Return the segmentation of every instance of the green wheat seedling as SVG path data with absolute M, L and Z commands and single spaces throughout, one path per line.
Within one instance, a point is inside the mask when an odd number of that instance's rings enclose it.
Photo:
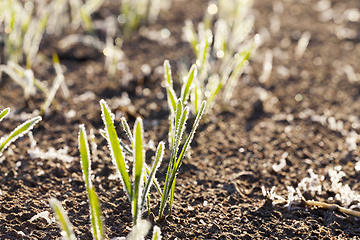
M 198 32 L 196 32 L 191 20 L 186 20 L 183 30 L 186 39 L 192 47 L 196 56 L 196 65 L 198 72 L 198 77 L 194 79 L 194 87 L 191 98 L 194 111 L 198 109 L 195 105 L 199 106 L 202 100 L 206 100 L 208 104 L 206 111 L 208 113 L 214 104 L 216 97 L 224 86 L 223 101 L 226 105 L 232 96 L 232 92 L 248 61 L 251 53 L 255 50 L 259 43 L 259 37 L 256 35 L 253 40 L 250 40 L 249 35 L 254 23 L 254 18 L 248 13 L 251 8 L 252 4 L 251 0 L 246 1 L 238 0 L 225 1 L 221 0 L 217 5 L 211 3 L 207 10 L 203 21 L 199 23 Z M 218 12 L 217 21 L 213 24 L 213 17 Z
M 0 156 L 2 155 L 4 150 L 13 142 L 17 140 L 20 136 L 21 137 L 28 132 L 33 129 L 34 125 L 38 123 L 42 118 L 39 116 L 33 118 L 28 120 L 17 127 L 7 136 L 3 137 L 1 137 L 0 142 Z M 10 112 L 10 108 L 5 108 L 4 110 L 0 112 L 0 123 Z
M 176 175 L 181 165 L 183 157 L 194 136 L 196 130 L 206 107 L 206 101 L 202 101 L 200 106 L 197 105 L 198 101 L 197 97 L 193 103 L 194 111 L 197 115 L 193 127 L 182 148 L 179 155 L 179 147 L 185 132 L 185 127 L 189 112 L 189 107 L 186 106 L 191 91 L 192 91 L 193 83 L 196 78 L 197 72 L 195 64 L 192 66 L 184 80 L 183 86 L 182 86 L 180 98 L 177 100 L 176 94 L 173 88 L 173 83 L 170 62 L 166 59 L 164 62 L 164 77 L 166 81 L 166 85 L 168 106 L 170 110 L 169 121 L 169 146 L 171 154 L 166 177 L 165 184 L 162 195 L 159 214 L 159 222 L 162 218 L 167 200 L 170 194 L 169 212 L 169 216 L 171 216 L 176 178 Z
M 173 130 L 170 130 L 172 136 L 170 149 L 171 153 L 164 187 L 162 192 L 155 179 L 155 175 L 163 157 L 164 149 L 164 143 L 160 142 L 156 152 L 155 159 L 151 169 L 146 166 L 144 154 L 143 137 L 143 129 L 141 117 L 136 119 L 133 135 L 124 117 L 121 120 L 121 124 L 131 143 L 131 148 L 126 147 L 118 138 L 114 125 L 114 117 L 105 101 L 101 99 L 100 103 L 102 110 L 102 116 L 106 131 L 102 133 L 107 140 L 113 161 L 117 167 L 122 184 L 131 203 L 134 226 L 138 220 L 143 206 L 147 206 L 149 211 L 149 191 L 153 183 L 161 197 L 159 215 L 159 222 L 162 218 L 168 200 L 169 202 L 169 216 L 171 216 L 175 188 L 176 176 L 182 163 L 182 160 L 193 138 L 206 105 L 204 101 L 199 110 L 190 133 L 181 149 L 180 148 L 181 140 L 184 134 L 189 112 L 189 107 L 184 107 L 181 99 L 175 101 L 174 117 L 172 122 Z M 134 157 L 133 170 L 133 181 L 131 182 L 126 163 L 124 152 L 128 153 Z
M 107 104 L 103 99 L 100 102 L 102 113 L 102 117 L 105 127 L 105 131 L 104 135 L 107 140 L 114 164 L 117 168 L 121 181 L 129 200 L 131 203 L 131 209 L 134 226 L 136 225 L 141 215 L 142 208 L 147 204 L 149 210 L 149 193 L 152 183 L 155 182 L 155 174 L 162 160 L 164 149 L 164 143 L 160 142 L 156 151 L 155 159 L 150 172 L 145 163 L 145 155 L 143 135 L 143 124 L 141 118 L 137 118 L 134 127 L 133 135 L 126 121 L 123 117 L 122 122 L 123 128 L 130 140 L 131 144 L 131 149 L 122 147 L 119 141 L 114 125 L 114 116 L 111 112 Z M 131 182 L 126 164 L 123 149 L 127 149 L 127 152 L 131 152 L 134 158 L 132 175 L 132 180 Z
M 87 189 L 90 209 L 90 221 L 92 225 L 92 234 L 94 240 L 103 240 L 105 228 L 104 229 L 103 218 L 101 212 L 100 202 L 91 181 L 91 165 L 90 154 L 86 131 L 85 132 L 85 127 L 83 124 L 79 126 L 79 140 L 78 138 L 82 170 L 86 189 Z M 55 199 L 51 199 L 50 204 L 53 209 L 58 220 L 60 226 L 62 230 L 62 234 L 65 239 L 71 240 L 76 239 L 72 229 L 73 229 L 67 215 L 63 209 L 60 203 Z
M 71 223 L 68 218 L 67 214 L 63 208 L 60 202 L 54 198 L 50 199 L 50 204 L 56 216 L 59 225 L 61 229 L 61 234 L 63 238 L 63 240 L 76 240 L 76 237 L 74 233 L 72 224 Z M 129 240 L 143 240 L 144 238 L 147 234 L 150 228 L 151 227 L 149 222 L 145 220 L 140 220 L 139 222 L 133 229 L 129 234 L 126 239 Z M 153 235 L 152 240 L 161 240 L 161 231 L 159 227 L 155 226 L 154 225 L 153 231 Z
M 92 185 L 91 180 L 91 169 L 90 154 L 89 147 L 84 125 L 80 125 L 79 136 L 79 147 L 81 159 L 81 164 L 86 188 L 88 192 L 88 196 L 90 208 L 90 212 L 93 236 L 95 240 L 100 240 L 104 239 L 104 232 L 105 230 L 103 225 L 100 205 L 97 194 L 96 195 L 95 189 Z
M 205 109 L 206 105 L 206 101 L 203 101 L 198 111 L 193 125 L 190 133 L 187 137 L 181 149 L 180 148 L 181 140 L 185 132 L 185 128 L 187 121 L 189 113 L 189 107 L 183 105 L 182 100 L 178 99 L 176 103 L 174 114 L 173 118 L 170 117 L 171 124 L 172 128 L 170 129 L 172 140 L 171 138 L 170 153 L 170 158 L 166 175 L 165 183 L 162 194 L 161 200 L 158 220 L 161 221 L 163 216 L 164 211 L 168 200 L 169 200 L 169 216 L 171 216 L 173 203 L 175 186 L 177 174 L 182 163 L 183 158 L 189 147 L 192 140 L 193 140 L 195 132 L 198 126 Z

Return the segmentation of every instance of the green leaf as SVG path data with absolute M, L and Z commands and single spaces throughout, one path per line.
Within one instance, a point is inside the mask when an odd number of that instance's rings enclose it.
M 9 145 L 20 137 L 21 137 L 33 128 L 35 124 L 39 122 L 42 118 L 39 116 L 38 116 L 28 120 L 13 130 L 8 137 L 2 139 L 0 147 L 0 153 L 8 147 Z
M 206 101 L 203 101 L 199 111 L 194 122 L 192 129 L 187 139 L 186 140 L 181 152 L 178 157 L 177 161 L 176 162 L 176 166 L 173 168 L 177 170 L 178 170 L 181 164 L 182 159 L 188 147 L 193 139 L 196 130 L 198 126 L 205 109 L 206 105 Z
M 169 210 L 169 216 L 168 214 L 169 218 L 172 214 L 172 209 L 174 196 L 175 188 L 176 178 L 176 174 L 174 180 L 172 184 L 170 197 Z
M 195 77 L 197 73 L 196 68 L 197 68 L 195 64 L 193 64 L 189 71 L 187 76 L 186 79 L 186 83 L 184 83 L 181 93 L 182 103 L 185 105 L 188 98 L 189 97 L 190 89 L 192 85 L 194 78 Z
M 196 56 L 198 56 L 199 52 L 197 49 L 198 43 L 198 42 L 195 31 L 193 24 L 191 20 L 187 19 L 185 22 L 185 25 L 183 29 L 184 32 L 188 42 L 190 43 L 193 49 Z
M 78 139 L 79 144 L 79 148 L 81 160 L 81 164 L 83 172 L 85 184 L 87 189 L 90 189 L 92 185 L 91 182 L 91 175 L 90 155 L 87 137 L 84 124 L 81 124 L 79 127 L 79 141 Z
M 10 107 L 6 108 L 2 111 L 1 110 L 0 117 L 0 123 L 10 112 L 10 108 L 8 108 Z
M 164 77 L 166 81 L 167 97 L 167 99 L 169 107 L 171 114 L 174 114 L 176 109 L 176 94 L 173 88 L 173 83 L 170 64 L 168 60 L 165 60 L 164 63 Z
M 59 201 L 54 198 L 53 197 L 50 201 L 50 204 L 55 214 L 58 221 L 58 223 L 62 231 L 61 234 L 65 240 L 76 240 L 76 237 L 73 231 L 73 228 L 70 222 L 66 213 L 61 205 Z
M 140 203 L 143 184 L 143 176 L 144 172 L 143 167 L 144 158 L 143 137 L 143 126 L 142 119 L 138 117 L 135 122 L 134 131 L 134 157 L 135 161 L 134 166 L 134 186 L 132 199 L 133 217 L 133 221 L 135 226 L 137 222 L 137 221 L 140 217 L 141 209 Z
M 164 77 L 167 83 L 166 87 L 170 86 L 169 87 L 173 88 L 173 82 L 170 63 L 168 60 L 165 60 L 164 63 Z
M 104 229 L 102 219 L 101 209 L 99 200 L 94 188 L 92 187 L 88 189 L 89 204 L 90 206 L 91 219 L 93 234 L 94 239 L 97 240 L 103 240 L 104 238 Z
M 181 166 L 182 160 L 183 157 L 194 136 L 196 130 L 203 114 L 206 106 L 206 102 L 204 101 L 203 101 L 200 109 L 199 110 L 195 120 L 191 131 L 182 148 L 181 152 L 178 157 L 174 164 L 173 169 L 173 170 L 170 175 L 168 170 L 168 172 L 166 177 L 166 180 L 161 201 L 159 213 L 159 219 L 157 220 L 161 221 L 165 205 L 172 187 L 176 180 L 176 175 L 180 166 Z M 170 204 L 173 200 L 173 194 L 170 198 Z
M 123 152 L 127 152 L 130 156 L 133 156 L 133 152 L 132 151 L 126 144 L 121 141 L 121 139 L 118 139 L 119 142 L 121 146 L 121 148 Z M 101 136 L 105 138 L 106 140 L 107 138 L 106 133 L 107 132 L 103 129 L 98 130 L 100 131 Z
M 171 149 L 170 162 L 169 167 L 172 168 L 173 164 L 178 148 L 180 139 L 182 136 L 178 134 L 181 118 L 183 111 L 183 105 L 180 99 L 177 101 L 177 105 L 175 115 L 174 124 L 173 122 L 174 128 L 170 130 L 174 131 L 172 134 L 173 139 L 172 140 Z
M 179 146 L 180 146 L 181 140 L 184 134 L 186 126 L 186 122 L 188 118 L 189 112 L 189 107 L 185 107 L 182 112 L 181 117 L 178 122 L 178 126 L 175 132 L 175 137 L 174 147 L 173 155 L 172 153 L 171 157 L 174 158 L 174 162 L 177 155 Z
M 133 149 L 133 145 L 134 139 L 129 126 L 125 118 L 123 116 L 121 119 L 121 125 L 123 129 L 128 137 L 131 143 Z
M 110 111 L 106 101 L 102 99 L 100 103 L 102 111 L 102 118 L 105 126 L 106 134 L 107 139 L 111 153 L 112 159 L 114 163 L 117 167 L 120 174 L 120 178 L 127 194 L 130 202 L 132 198 L 132 189 L 130 180 L 129 176 L 122 151 L 119 143 L 117 134 L 114 126 L 113 121 L 114 116 Z
M 154 162 L 150 172 L 148 175 L 148 176 L 144 190 L 144 192 L 142 198 L 142 202 L 141 206 L 144 206 L 145 204 L 146 198 L 149 194 L 149 193 L 151 186 L 155 179 L 155 175 L 162 161 L 163 156 L 164 152 L 165 144 L 164 142 L 160 142 L 157 149 Z

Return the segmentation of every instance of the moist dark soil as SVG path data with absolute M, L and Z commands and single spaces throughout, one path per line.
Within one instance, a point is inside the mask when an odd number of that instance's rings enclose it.
M 292 210 L 282 204 L 275 205 L 263 195 L 261 188 L 270 189 L 275 185 L 277 194 L 287 199 L 289 186 L 296 188 L 303 178 L 308 177 L 310 168 L 320 176 L 324 176 L 322 192 L 318 194 L 303 191 L 304 198 L 339 204 L 329 177 L 329 169 L 340 169 L 347 175 L 340 180 L 359 195 L 359 171 L 354 171 L 359 158 L 359 150 L 348 142 L 349 132 L 359 133 L 360 110 L 359 75 L 350 75 L 347 65 L 352 66 L 355 73 L 360 71 L 359 21 L 350 22 L 344 13 L 347 9 L 360 9 L 360 2 L 355 0 L 312 1 L 308 0 L 255 0 L 254 7 L 255 25 L 251 34 L 260 33 L 264 42 L 252 56 L 249 66 L 239 80 L 230 104 L 224 107 L 220 97 L 212 112 L 202 122 L 192 144 L 191 153 L 184 161 L 177 178 L 173 214 L 160 223 L 156 221 L 159 204 L 159 194 L 152 192 L 152 214 L 142 216 L 161 228 L 163 239 L 360 239 L 359 219 L 336 211 L 300 206 Z M 123 44 L 125 69 L 117 72 L 114 78 L 108 77 L 103 54 L 88 47 L 78 46 L 65 50 L 58 49 L 57 44 L 67 33 L 59 37 L 45 36 L 40 49 L 45 57 L 43 61 L 34 66 L 35 76 L 52 84 L 55 77 L 50 58 L 53 50 L 58 51 L 71 97 L 65 100 L 60 92 L 56 95 L 57 109 L 51 108 L 32 132 L 37 145 L 32 147 L 29 136 L 19 139 L 6 150 L 0 166 L 0 239 L 61 239 L 61 233 L 49 205 L 49 199 L 54 196 L 62 203 L 68 214 L 78 239 L 91 239 L 88 201 L 81 170 L 77 140 L 79 124 L 85 124 L 88 134 L 94 129 L 97 152 L 93 152 L 92 165 L 95 187 L 100 199 L 105 222 L 107 239 L 126 236 L 132 228 L 130 206 L 119 179 L 114 177 L 115 172 L 105 140 L 98 133 L 103 128 L 99 100 L 105 99 L 116 116 L 117 130 L 120 138 L 127 139 L 119 126 L 120 117 L 125 116 L 131 127 L 138 116 L 143 117 L 146 141 L 160 142 L 167 139 L 168 115 L 166 93 L 161 84 L 164 79 L 160 70 L 164 60 L 169 59 L 174 69 L 173 74 L 184 65 L 188 67 L 195 60 L 190 45 L 180 39 L 185 19 L 190 18 L 196 23 L 201 20 L 208 1 L 174 0 L 170 10 L 162 13 L 156 24 L 146 26 L 151 30 L 169 29 L 171 33 L 169 44 L 149 39 L 137 32 Z M 0 108 L 10 107 L 13 113 L 1 123 L 0 134 L 8 133 L 32 114 L 36 115 L 45 98 L 41 92 L 25 101 L 23 90 L 4 74 L 0 84 Z M 270 49 L 274 55 L 271 77 L 265 82 L 260 82 L 265 54 Z M 310 41 L 301 59 L 294 56 L 299 39 L 306 30 L 311 34 Z M 100 19 L 119 8 L 107 5 L 94 16 Z M 164 183 L 168 150 L 157 176 L 160 183 Z M 30 222 L 35 215 L 45 211 L 49 212 L 50 222 L 41 217 Z M 286 165 L 277 172 L 273 168 L 285 155 Z M 150 162 L 155 150 L 149 145 L 146 155 Z M 46 153 L 51 147 L 60 153 L 53 157 Z M 143 64 L 150 65 L 151 73 L 141 72 Z M 37 146 L 43 153 L 36 156 L 31 154 Z M 332 120 L 342 122 L 343 127 L 333 127 Z M 327 2 L 331 4 L 328 9 L 321 10 Z

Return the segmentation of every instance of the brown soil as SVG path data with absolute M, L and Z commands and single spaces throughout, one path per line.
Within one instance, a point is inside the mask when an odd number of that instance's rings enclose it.
M 360 2 L 355 0 L 330 0 L 335 20 L 322 21 L 316 7 L 319 1 L 267 0 L 256 0 L 254 6 L 256 21 L 253 33 L 260 33 L 266 40 L 254 55 L 245 75 L 240 80 L 230 105 L 224 111 L 217 105 L 205 124 L 204 120 L 192 144 L 191 155 L 182 165 L 177 179 L 173 215 L 159 224 L 154 221 L 159 204 L 158 195 L 153 193 L 153 213 L 147 217 L 153 224 L 161 227 L 163 239 L 360 239 L 359 219 L 338 212 L 301 206 L 293 211 L 279 205 L 274 206 L 262 194 L 261 187 L 268 189 L 276 185 L 278 194 L 287 199 L 287 186 L 297 187 L 302 179 L 309 176 L 308 170 L 313 169 L 315 173 L 325 177 L 323 191 L 319 196 L 304 191 L 305 198 L 337 203 L 329 200 L 336 195 L 331 189 L 328 170 L 340 166 L 346 175 L 341 182 L 358 192 L 360 172 L 355 171 L 355 165 L 359 159 L 359 150 L 349 150 L 345 135 L 341 131 L 333 130 L 328 123 L 322 124 L 312 118 L 309 113 L 332 117 L 343 122 L 344 130 L 358 132 L 360 108 L 359 81 L 350 82 L 343 70 L 346 65 L 352 66 L 356 72 L 360 72 L 359 22 L 340 21 L 345 9 L 360 8 Z M 118 180 L 111 178 L 115 172 L 106 145 L 98 130 L 102 128 L 99 99 L 107 100 L 113 112 L 117 114 L 117 125 L 121 116 L 126 116 L 131 126 L 137 116 L 143 117 L 146 141 L 152 140 L 156 143 L 167 138 L 168 115 L 165 91 L 161 86 L 162 76 L 155 70 L 168 58 L 175 69 L 184 63 L 189 64 L 195 59 L 188 43 L 181 41 L 181 29 L 186 18 L 190 18 L 196 22 L 201 20 L 208 1 L 174 1 L 170 11 L 162 14 L 157 24 L 148 27 L 153 30 L 170 29 L 173 46 L 163 46 L 136 33 L 123 46 L 127 59 L 126 65 L 131 76 L 127 85 L 122 80 L 128 77 L 124 72 L 118 72 L 113 82 L 107 77 L 103 56 L 95 51 L 78 46 L 80 57 L 71 50 L 59 53 L 61 63 L 66 67 L 65 76 L 71 92 L 71 100 L 65 101 L 59 93 L 56 98 L 60 105 L 59 110 L 48 113 L 33 132 L 38 147 L 45 152 L 51 147 L 57 150 L 68 147 L 65 154 L 73 157 L 73 161 L 67 162 L 58 158 L 51 159 L 31 158 L 27 152 L 30 147 L 29 137 L 21 138 L 5 152 L 5 158 L 0 166 L 0 239 L 61 239 L 60 231 L 56 222 L 49 223 L 42 218 L 30 222 L 33 216 L 44 211 L 50 211 L 49 200 L 53 196 L 60 200 L 67 211 L 78 239 L 91 239 L 88 203 L 80 166 L 77 140 L 79 124 L 84 123 L 88 132 L 94 128 L 98 147 L 98 156 L 93 163 L 94 184 L 100 199 L 105 220 L 107 238 L 126 236 L 131 228 L 130 205 Z M 23 113 L 31 113 L 40 107 L 45 98 L 41 93 L 25 102 L 22 89 L 9 79 L 3 78 L 0 87 L 0 108 L 11 107 L 13 114 L 1 123 L 0 134 L 8 133 L 23 120 L 16 117 Z M 258 80 L 262 73 L 262 63 L 267 49 L 272 49 L 274 54 L 273 69 L 269 80 L 262 84 Z M 311 40 L 301 60 L 295 60 L 294 53 L 298 40 L 304 31 L 311 32 Z M 35 76 L 52 83 L 55 75 L 50 63 L 35 67 Z M 41 50 L 48 58 L 59 40 L 45 38 Z M 274 7 L 281 24 L 280 31 L 270 31 L 270 24 L 274 14 Z M 286 166 L 278 172 L 273 171 L 272 165 L 277 163 L 287 151 Z M 335 34 L 342 28 L 355 32 L 355 36 L 339 37 Z M 146 76 L 139 70 L 146 62 L 152 69 L 151 74 Z M 160 182 L 164 182 L 166 167 L 164 163 L 157 175 Z M 132 104 L 120 105 L 118 100 L 128 94 Z M 88 91 L 94 92 L 94 96 L 82 101 L 78 97 Z M 74 117 L 66 117 L 71 109 L 77 111 Z M 153 151 L 148 148 L 147 157 L 153 156 Z M 118 126 L 119 137 L 125 137 Z M 104 10 L 97 18 L 109 12 Z M 268 96 L 260 100 L 260 94 Z M 284 10 L 278 7 L 280 2 Z

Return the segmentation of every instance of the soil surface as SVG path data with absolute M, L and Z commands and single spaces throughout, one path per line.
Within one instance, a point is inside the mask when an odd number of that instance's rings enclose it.
M 360 75 L 360 34 L 359 15 L 360 2 L 356 0 L 272 0 L 255 0 L 253 11 L 255 22 L 252 34 L 259 33 L 264 41 L 252 58 L 249 66 L 239 81 L 230 105 L 223 107 L 220 100 L 207 120 L 202 122 L 192 144 L 191 156 L 184 161 L 177 178 L 173 214 L 158 224 L 156 220 L 160 197 L 153 191 L 152 214 L 143 217 L 161 228 L 163 239 L 360 239 L 359 219 L 336 211 L 300 206 L 288 208 L 285 203 L 275 204 L 262 194 L 262 186 L 269 191 L 274 185 L 276 194 L 287 200 L 290 186 L 296 188 L 303 179 L 310 176 L 311 169 L 321 180 L 322 190 L 318 193 L 300 189 L 307 201 L 312 199 L 349 207 L 359 203 L 340 201 L 339 196 L 345 198 L 353 194 L 353 200 L 359 200 L 359 184 L 360 172 L 355 170 L 360 159 L 357 144 L 360 125 Z M 174 0 L 170 10 L 162 13 L 157 23 L 147 28 L 156 32 L 166 27 L 171 32 L 170 41 L 165 44 L 160 41 L 152 40 L 137 32 L 122 47 L 126 56 L 124 69 L 117 72 L 113 80 L 107 76 L 104 55 L 88 47 L 80 46 L 61 51 L 56 45 L 67 33 L 60 37 L 44 36 L 40 51 L 45 57 L 45 61 L 34 66 L 35 76 L 52 84 L 55 77 L 50 58 L 53 50 L 58 51 L 71 96 L 69 100 L 57 93 L 58 109 L 52 108 L 32 132 L 37 145 L 32 147 L 30 137 L 20 138 L 5 151 L 0 167 L 0 239 L 61 239 L 60 231 L 49 205 L 49 199 L 54 196 L 62 203 L 68 214 L 78 239 L 91 239 L 88 201 L 81 170 L 77 141 L 79 124 L 85 124 L 88 134 L 94 129 L 97 151 L 92 153 L 94 185 L 99 196 L 105 221 L 107 239 L 126 236 L 132 228 L 130 206 L 120 182 L 114 177 L 115 171 L 105 141 L 98 132 L 103 128 L 99 100 L 105 99 L 116 116 L 117 127 L 121 116 L 127 117 L 131 127 L 137 116 L 143 117 L 146 141 L 156 143 L 167 139 L 168 112 L 161 68 L 163 61 L 169 58 L 175 73 L 184 63 L 188 67 L 195 59 L 189 44 L 180 39 L 185 19 L 190 18 L 196 23 L 201 20 L 208 1 Z M 9 132 L 30 116 L 37 115 L 45 96 L 39 93 L 25 102 L 23 90 L 5 75 L 0 83 L 0 108 L 10 107 L 13 113 L 0 124 L 0 136 Z M 332 184 L 330 171 L 334 169 L 345 173 L 340 182 L 349 186 L 354 192 L 340 193 Z M 273 55 L 272 73 L 267 81 L 261 81 L 265 56 L 270 50 Z M 312 35 L 302 58 L 296 52 L 298 42 L 306 30 Z M 94 16 L 101 20 L 116 8 L 108 4 Z M 166 156 L 157 176 L 160 183 L 165 182 Z M 45 211 L 49 212 L 49 219 L 39 218 L 31 220 L 35 215 Z M 149 161 L 155 152 L 150 143 L 146 155 Z M 141 70 L 145 63 L 151 68 L 151 74 Z M 127 139 L 118 126 L 119 137 Z M 277 169 L 284 160 L 286 165 Z

